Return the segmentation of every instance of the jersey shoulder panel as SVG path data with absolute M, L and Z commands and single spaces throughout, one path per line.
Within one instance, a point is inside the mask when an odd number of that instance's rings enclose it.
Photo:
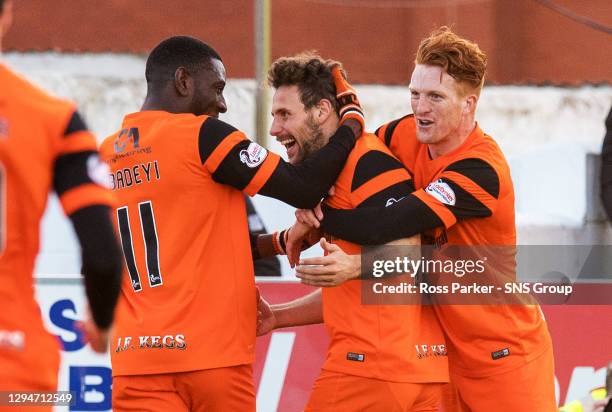
M 0 88 L 11 96 L 10 104 L 15 106 L 17 115 L 20 121 L 29 122 L 36 121 L 42 123 L 47 131 L 49 136 L 55 139 L 63 137 L 67 128 L 77 107 L 71 102 L 54 96 L 35 85 L 23 77 L 5 67 L 0 64 Z
M 396 135 L 396 130 L 398 132 L 407 127 L 408 128 L 414 126 L 415 122 L 413 114 L 409 114 L 394 120 L 381 126 L 377 129 L 375 133 L 380 140 L 384 142 L 386 146 L 390 146 L 393 140 Z
M 409 180 L 409 174 L 400 162 L 382 142 L 373 135 L 365 135 L 358 140 L 349 158 L 352 163 L 353 173 L 351 181 L 351 192 L 353 192 L 363 185 L 375 178 L 385 173 L 395 170 L 401 171 Z

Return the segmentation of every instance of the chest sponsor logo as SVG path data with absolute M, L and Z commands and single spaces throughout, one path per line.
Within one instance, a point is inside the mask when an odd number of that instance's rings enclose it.
M 431 357 L 447 356 L 447 350 L 445 344 L 421 344 L 419 345 L 415 345 L 416 355 L 417 359 L 421 359 Z
M 118 337 L 115 348 L 115 352 L 119 353 L 127 350 L 144 349 L 175 349 L 184 350 L 187 345 L 184 334 L 177 334 L 175 335 L 147 335 L 137 336 L 135 340 L 133 336 Z
M 258 144 L 254 142 L 249 144 L 248 148 L 240 151 L 239 156 L 242 163 L 246 164 L 249 168 L 254 168 L 260 165 L 264 161 L 267 156 L 267 150 L 262 147 Z
M 427 193 L 441 202 L 448 205 L 454 206 L 456 202 L 456 197 L 454 192 L 450 186 L 441 179 L 439 179 L 434 182 L 430 183 L 425 189 L 426 193 Z

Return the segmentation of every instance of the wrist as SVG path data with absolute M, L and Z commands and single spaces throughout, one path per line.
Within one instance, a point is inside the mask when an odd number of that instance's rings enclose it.
M 274 322 L 272 330 L 278 329 L 291 326 L 288 322 L 286 314 L 286 310 L 287 304 L 275 304 L 270 306 L 270 308 L 274 318 Z
M 349 279 L 356 279 L 360 278 L 361 274 L 361 255 L 348 255 L 351 257 L 352 263 L 352 271 L 349 276 L 350 276 Z
M 275 254 L 280 255 L 286 255 L 286 247 L 288 236 L 289 229 L 285 229 L 280 232 L 274 232 L 271 236 L 271 243 L 274 250 Z

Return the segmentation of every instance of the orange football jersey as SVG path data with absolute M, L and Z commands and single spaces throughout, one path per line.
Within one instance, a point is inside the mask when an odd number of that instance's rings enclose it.
M 410 115 L 378 128 L 377 134 L 413 175 L 415 187 L 414 195 L 435 214 L 441 223 L 439 227 L 424 234 L 424 242 L 439 247 L 443 245 L 483 245 L 506 246 L 506 252 L 511 253 L 516 243 L 513 184 L 507 162 L 496 142 L 477 126 L 461 146 L 450 153 L 434 159 L 430 158 L 428 146 L 417 141 L 415 119 Z M 551 347 L 551 339 L 539 305 L 456 305 L 443 304 L 434 306 L 448 340 L 448 352 L 451 372 L 474 377 L 491 375 L 515 368 L 536 358 Z
M 256 297 L 244 197 L 238 186 L 251 195 L 257 193 L 272 173 L 280 158 L 246 139 L 243 133 L 215 118 L 157 111 L 144 111 L 125 116 L 121 130 L 106 139 L 100 149 L 103 158 L 110 165 L 112 187 L 118 199 L 116 217 L 127 268 L 117 311 L 111 354 L 114 375 L 141 375 L 207 369 L 251 363 L 254 358 L 256 315 Z M 244 168 L 237 174 L 233 161 Z
M 0 64 L 0 294 L 0 300 L 4 306 L 0 314 L 0 376 L 4 389 L 31 388 L 55 390 L 59 363 L 59 346 L 57 338 L 45 330 L 34 294 L 32 274 L 39 247 L 39 225 L 44 212 L 49 192 L 55 188 L 65 213 L 70 214 L 85 206 L 113 204 L 111 192 L 89 179 L 80 180 L 82 175 L 60 178 L 54 174 L 56 163 L 63 156 L 91 152 L 93 173 L 96 165 L 96 142 L 94 136 L 90 134 L 72 104 L 50 96 Z
M 331 338 L 323 369 L 343 373 L 388 381 L 420 383 L 449 381 L 444 338 L 439 324 L 431 307 L 414 304 L 395 305 L 362 304 L 362 282 L 370 282 L 365 280 L 353 280 L 336 287 L 322 288 L 324 322 Z M 387 205 L 411 193 L 413 189 L 410 174 L 390 152 L 386 146 L 373 135 L 367 133 L 358 140 L 334 186 L 334 195 L 326 199 L 326 203 L 334 208 L 343 209 Z M 359 254 L 361 249 L 358 245 L 337 239 L 332 240 L 349 254 Z

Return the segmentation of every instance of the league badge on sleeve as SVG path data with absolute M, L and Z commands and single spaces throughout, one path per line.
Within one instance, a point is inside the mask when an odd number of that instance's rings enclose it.
M 439 179 L 431 183 L 425 188 L 425 192 L 440 201 L 441 203 L 449 205 L 454 206 L 456 202 L 456 196 L 452 188 L 445 182 L 441 179 Z
M 105 188 L 110 189 L 113 187 L 109 179 L 110 171 L 109 167 L 106 163 L 102 162 L 97 154 L 91 154 L 87 160 L 87 171 L 88 175 L 93 182 Z
M 264 161 L 267 156 L 267 150 L 258 144 L 254 142 L 249 144 L 248 148 L 240 151 L 239 156 L 242 163 L 246 164 L 249 168 L 254 168 L 260 165 Z

